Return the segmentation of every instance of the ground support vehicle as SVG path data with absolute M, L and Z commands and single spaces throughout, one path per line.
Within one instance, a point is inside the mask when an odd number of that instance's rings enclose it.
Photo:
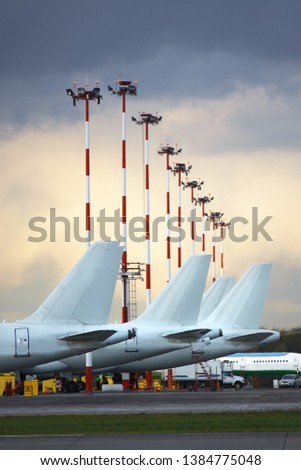
M 173 379 L 178 388 L 188 388 L 192 390 L 194 389 L 207 387 L 211 389 L 216 389 L 230 387 L 239 390 L 245 385 L 245 381 L 244 377 L 232 374 L 232 363 L 219 360 L 210 360 L 210 361 L 193 364 L 173 369 Z M 167 371 L 164 371 L 164 380 L 167 381 Z

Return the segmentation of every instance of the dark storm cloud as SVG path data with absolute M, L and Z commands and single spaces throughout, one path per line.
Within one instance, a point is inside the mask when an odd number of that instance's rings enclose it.
M 301 3 L 296 0 L 254 0 L 250 1 L 238 0 L 212 0 L 208 1 L 196 0 L 171 0 L 146 2 L 139 0 L 89 0 L 85 2 L 77 0 L 38 0 L 16 1 L 6 0 L 2 2 L 1 23 L 1 54 L 2 76 L 17 76 L 42 74 L 51 72 L 66 72 L 70 69 L 87 68 L 96 63 L 103 65 L 122 58 L 136 62 L 155 52 L 164 45 L 169 45 L 177 49 L 187 49 L 200 52 L 221 51 L 284 60 L 300 60 L 300 25 Z
M 18 124 L 23 124 L 32 119 L 36 124 L 42 116 L 59 116 L 63 118 L 68 112 L 62 98 L 63 89 L 74 79 L 83 78 L 98 69 L 101 81 L 108 76 L 112 80 L 123 71 L 131 74 L 144 84 L 144 94 L 151 96 L 159 89 L 158 94 L 174 93 L 194 93 L 201 78 L 203 92 L 217 94 L 230 90 L 238 80 L 259 82 L 266 79 L 265 62 L 299 64 L 301 56 L 300 42 L 301 30 L 300 26 L 301 3 L 296 0 L 207 0 L 153 0 L 149 2 L 137 0 L 39 0 L 2 0 L 0 22 L 0 37 L 2 46 L 0 50 L 2 87 L 0 91 L 0 98 L 2 105 L 2 132 L 7 133 Z M 189 59 L 193 60 L 193 68 L 186 64 Z M 183 81 L 187 86 L 181 88 Z

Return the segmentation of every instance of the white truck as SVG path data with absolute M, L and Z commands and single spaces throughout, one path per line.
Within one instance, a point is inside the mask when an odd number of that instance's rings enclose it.
M 173 381 L 181 386 L 198 386 L 203 387 L 208 386 L 215 387 L 219 386 L 224 387 L 231 387 L 235 389 L 240 389 L 245 385 L 245 381 L 244 377 L 235 375 L 232 372 L 232 363 L 226 361 L 216 360 L 212 360 L 204 362 L 180 367 L 173 369 Z M 167 381 L 167 371 L 165 371 L 164 377 Z

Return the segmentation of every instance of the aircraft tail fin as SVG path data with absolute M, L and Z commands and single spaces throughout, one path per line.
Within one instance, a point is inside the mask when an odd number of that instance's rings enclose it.
M 117 242 L 109 242 L 97 241 L 92 244 L 86 252 L 35 312 L 22 321 L 27 323 L 64 324 L 96 324 L 107 323 L 116 284 L 120 263 L 122 249 Z
M 235 277 L 226 276 L 228 277 L 221 277 L 216 280 L 208 289 L 205 293 L 203 298 L 199 315 L 197 322 L 198 323 L 202 322 L 208 318 L 209 316 L 215 309 L 224 297 L 225 297 L 235 284 Z
M 151 323 L 158 322 L 171 323 L 176 322 L 177 324 L 188 325 L 195 324 L 198 317 L 211 257 L 210 255 L 195 255 L 189 257 L 185 264 L 180 268 L 170 281 L 140 317 L 135 321 Z
M 258 263 L 251 266 L 221 302 L 207 320 L 211 322 L 216 322 L 220 325 L 225 324 L 230 324 L 245 328 L 258 328 L 259 326 L 271 271 L 272 266 L 271 263 Z

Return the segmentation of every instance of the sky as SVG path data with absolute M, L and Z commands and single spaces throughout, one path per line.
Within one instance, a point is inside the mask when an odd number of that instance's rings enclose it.
M 121 99 L 109 93 L 107 86 L 120 79 L 138 81 L 138 96 L 127 98 L 126 136 L 127 140 L 127 184 L 128 220 L 144 215 L 143 128 L 132 123 L 131 116 L 138 117 L 140 112 L 156 113 L 163 118 L 159 125 L 150 128 L 150 218 L 165 217 L 165 161 L 157 152 L 162 144 L 182 147 L 179 161 L 193 165 L 189 178 L 204 181 L 200 195 L 214 195 L 210 210 L 223 212 L 225 222 L 231 221 L 237 239 L 246 234 L 245 241 L 225 239 L 225 274 L 240 278 L 252 263 L 272 262 L 273 268 L 261 323 L 266 328 L 297 328 L 301 326 L 301 289 L 300 220 L 299 216 L 301 160 L 301 3 L 296 0 L 171 0 L 146 2 L 135 0 L 89 0 L 83 3 L 76 0 L 1 0 L 0 35 L 1 42 L 0 133 L 1 182 L 0 189 L 1 226 L 0 320 L 12 321 L 23 318 L 33 312 L 85 251 L 86 245 L 71 234 L 67 241 L 62 223 L 57 222 L 50 240 L 51 214 L 69 219 L 72 227 L 75 220 L 84 228 L 85 192 L 85 127 L 84 102 L 74 107 L 66 92 L 75 80 L 80 87 L 89 82 L 91 89 L 99 79 L 103 99 L 99 106 L 93 101 L 90 107 L 91 188 L 91 214 L 95 219 L 104 208 L 109 217 L 121 206 Z M 160 224 L 158 240 L 151 243 L 152 299 L 166 285 L 165 226 Z M 129 261 L 145 262 L 145 243 L 128 240 Z M 120 281 L 118 282 L 109 321 L 121 321 Z M 43 218 L 47 236 L 42 242 L 31 228 L 36 217 Z M 186 236 L 182 243 L 183 263 L 192 252 L 187 221 L 183 225 Z M 171 216 L 177 216 L 177 180 L 171 176 Z M 145 282 L 138 280 L 138 312 L 145 309 Z M 182 215 L 187 219 L 190 210 L 189 191 L 182 191 Z M 172 273 L 177 270 L 176 243 L 172 247 Z M 206 240 L 207 252 L 212 252 L 209 234 Z M 264 224 L 264 231 L 256 230 L 259 223 Z M 220 272 L 218 245 L 217 274 Z M 113 236 L 112 227 L 108 225 L 109 236 Z M 194 249 L 201 254 L 199 242 Z M 212 283 L 210 270 L 207 287 Z M 232 223 L 243 218 L 244 223 Z

